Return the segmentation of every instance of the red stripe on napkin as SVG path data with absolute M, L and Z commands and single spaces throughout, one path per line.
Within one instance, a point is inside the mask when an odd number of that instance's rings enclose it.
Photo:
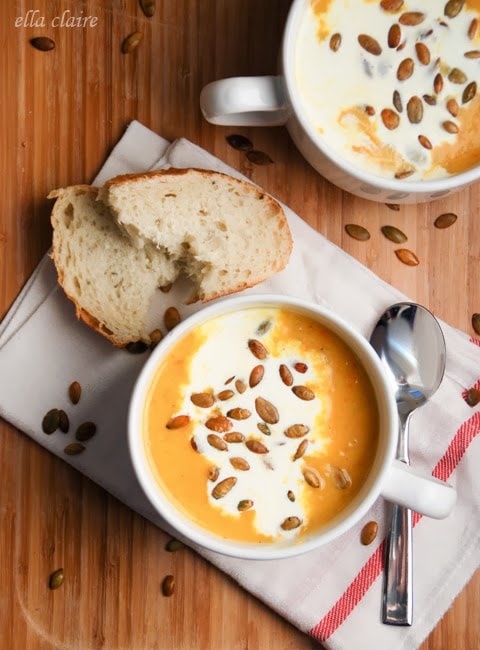
M 367 592 L 383 570 L 385 543 L 384 539 L 381 544 L 365 564 L 340 598 L 323 618 L 309 632 L 310 636 L 321 642 L 325 641 L 334 634 Z M 448 479 L 461 460 L 471 442 L 480 432 L 480 411 L 477 411 L 465 422 L 459 428 L 442 458 L 438 462 L 432 473 L 433 476 L 444 481 Z M 423 516 L 413 512 L 413 525 L 415 526 Z

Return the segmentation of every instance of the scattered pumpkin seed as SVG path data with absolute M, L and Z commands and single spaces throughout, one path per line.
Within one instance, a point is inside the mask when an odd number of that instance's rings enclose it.
M 226 415 L 230 418 L 236 420 L 244 420 L 248 419 L 251 415 L 251 411 L 247 409 L 238 407 L 236 407 L 229 410 Z
M 295 516 L 290 516 L 285 519 L 281 524 L 281 528 L 286 531 L 295 529 L 301 526 L 302 522 L 303 521 L 299 518 Z
M 85 450 L 85 446 L 82 444 L 78 442 L 74 442 L 67 445 L 64 449 L 64 453 L 72 456 L 77 455 L 81 453 Z
M 190 399 L 192 403 L 200 408 L 208 408 L 212 407 L 215 401 L 214 396 L 210 393 L 203 392 L 201 393 L 191 393 Z
M 387 203 L 385 204 L 390 210 L 395 211 L 400 211 L 400 205 L 398 204 Z
M 444 15 L 450 18 L 456 17 L 460 12 L 465 4 L 465 0 L 448 0 L 444 8 Z
M 457 215 L 453 213 L 443 213 L 436 218 L 434 222 L 434 226 L 440 229 L 444 229 L 449 227 L 455 223 L 457 219 Z
M 235 381 L 235 387 L 238 392 L 238 393 L 243 394 L 245 391 L 247 387 L 244 381 L 243 381 L 239 379 Z
M 265 454 L 269 452 L 268 448 L 262 443 L 259 441 L 254 439 L 250 439 L 245 442 L 247 447 L 252 453 L 259 454 Z
M 264 422 L 261 422 L 257 424 L 257 428 L 265 435 L 269 436 L 271 435 L 271 431 L 268 425 Z
M 69 397 L 71 402 L 75 405 L 79 402 L 81 395 L 82 389 L 80 383 L 77 381 L 73 381 L 70 385 L 68 391 Z
M 443 77 L 441 73 L 437 73 L 434 79 L 433 85 L 434 91 L 437 95 L 438 94 L 442 91 L 444 82 L 443 81 Z
M 371 54 L 375 56 L 379 56 L 382 51 L 380 44 L 372 37 L 366 34 L 359 34 L 358 37 L 358 41 L 361 47 Z
M 396 249 L 395 253 L 398 259 L 404 264 L 411 266 L 415 266 L 419 264 L 419 260 L 415 253 L 408 249 Z
M 162 339 L 163 337 L 163 334 L 161 330 L 157 328 L 152 331 L 149 336 L 150 340 L 150 346 L 152 350 Z
M 57 589 L 63 584 L 64 580 L 64 568 L 59 568 L 53 572 L 49 577 L 49 581 L 48 584 L 50 589 L 53 590 Z
M 305 386 L 301 385 L 297 385 L 292 387 L 292 392 L 300 399 L 306 401 L 310 401 L 315 398 L 315 394 L 312 390 Z
M 253 368 L 250 374 L 249 379 L 249 386 L 252 388 L 258 385 L 262 380 L 264 376 L 264 366 L 260 364 Z
M 374 521 L 370 521 L 363 527 L 361 533 L 360 537 L 362 545 L 370 545 L 375 539 L 377 535 L 378 529 L 378 524 Z
M 55 47 L 55 42 L 51 38 L 44 36 L 39 37 L 34 37 L 29 41 L 32 46 L 36 49 L 44 52 L 53 50 Z
M 79 425 L 77 429 L 75 434 L 75 438 L 79 441 L 83 442 L 87 441 L 92 438 L 95 434 L 97 430 L 95 423 L 90 421 L 88 421 Z
M 394 226 L 389 225 L 385 225 L 381 227 L 381 231 L 386 238 L 391 241 L 398 244 L 403 243 L 408 239 L 404 232 L 398 228 Z
M 295 495 L 292 490 L 288 490 L 287 494 L 287 498 L 292 502 L 296 501 L 295 500 Z
M 166 429 L 172 430 L 181 428 L 187 425 L 190 421 L 190 417 L 187 415 L 178 415 L 171 418 L 166 425 Z
M 257 327 L 256 334 L 260 336 L 265 334 L 271 329 L 272 325 L 272 321 L 269 319 L 265 319 L 265 320 L 261 322 L 259 326 Z
M 399 16 L 399 23 L 408 26 L 415 26 L 423 22 L 425 18 L 425 14 L 421 12 L 415 11 L 409 11 L 411 12 L 406 12 Z
M 59 409 L 53 408 L 48 411 L 44 416 L 42 422 L 42 429 L 45 434 L 50 435 L 54 433 L 58 429 L 60 421 L 60 414 Z
M 467 103 L 472 100 L 475 96 L 477 91 L 477 84 L 475 81 L 471 81 L 464 89 L 462 95 L 462 102 L 463 104 Z
M 261 342 L 256 339 L 249 339 L 248 343 L 248 347 L 252 353 L 257 359 L 262 360 L 266 359 L 268 355 L 267 349 L 265 347 Z
M 169 597 L 173 595 L 175 587 L 175 583 L 174 576 L 170 574 L 165 576 L 162 582 L 162 592 L 165 597 Z
M 223 498 L 235 485 L 237 481 L 236 477 L 228 477 L 221 481 L 213 488 L 212 493 L 213 498 L 218 499 Z
M 217 394 L 217 398 L 221 401 L 226 401 L 232 398 L 235 394 L 233 390 L 229 389 L 226 389 L 221 391 Z
M 349 236 L 359 241 L 366 241 L 370 239 L 370 234 L 368 230 L 362 226 L 355 224 L 345 224 L 345 230 Z
M 419 142 L 425 149 L 429 150 L 433 149 L 432 144 L 428 138 L 425 135 L 421 134 L 417 137 Z
M 448 75 L 448 79 L 453 83 L 458 84 L 462 84 L 466 82 L 467 81 L 467 77 L 465 73 L 457 67 L 453 67 L 450 71 Z
M 403 4 L 403 0 L 381 0 L 380 5 L 383 10 L 389 12 L 395 12 L 399 10 L 402 6 Z
M 250 139 L 245 136 L 238 134 L 226 135 L 226 139 L 229 145 L 235 149 L 247 152 L 253 149 L 253 145 Z
M 466 403 L 471 407 L 473 407 L 480 403 L 480 390 L 472 387 L 473 388 L 468 389 L 465 398 Z
M 277 409 L 272 403 L 265 399 L 261 397 L 257 397 L 255 400 L 255 405 L 256 411 L 260 418 L 268 424 L 276 424 L 279 420 L 279 414 Z
M 451 133 L 449 134 L 454 134 L 458 133 L 459 129 L 458 125 L 452 121 L 451 120 L 447 120 L 442 122 L 442 126 L 446 132 Z
M 172 306 L 166 309 L 164 316 L 164 323 L 167 330 L 170 331 L 177 325 L 180 323 L 181 319 L 180 313 L 176 307 Z
M 132 52 L 137 49 L 143 39 L 143 34 L 139 30 L 128 35 L 124 40 L 122 44 L 121 49 L 122 53 L 127 54 Z
M 252 149 L 252 150 L 247 151 L 246 156 L 248 160 L 254 164 L 259 165 L 268 165 L 274 162 L 268 154 L 262 151 Z
M 308 369 L 308 367 L 306 363 L 302 362 L 296 362 L 294 365 L 294 369 L 298 372 L 302 374 L 306 373 L 306 372 Z
M 329 42 L 329 46 L 332 51 L 334 52 L 338 51 L 339 48 L 341 44 L 342 38 L 341 34 L 339 33 L 334 33 L 331 37 Z
M 393 99 L 392 97 L 393 104 L 396 109 L 401 114 L 403 110 L 403 106 L 400 94 L 396 89 L 393 94 Z
M 236 469 L 240 471 L 248 471 L 250 468 L 248 461 L 241 457 L 230 457 L 229 460 L 230 464 Z
M 471 41 L 475 38 L 478 26 L 478 20 L 474 17 L 470 23 L 468 30 L 468 36 Z
M 245 440 L 245 436 L 241 432 L 235 431 L 231 431 L 233 432 L 228 432 L 223 435 L 223 438 L 226 442 L 231 443 L 240 443 L 244 441 Z
M 474 313 L 472 316 L 472 326 L 475 332 L 479 335 L 480 335 L 480 313 Z
M 417 96 L 412 96 L 409 100 L 407 104 L 407 113 L 409 120 L 412 124 L 416 124 L 420 123 L 423 117 L 423 107 L 422 100 Z
M 397 71 L 397 78 L 399 81 L 403 81 L 411 77 L 414 71 L 415 65 L 413 59 L 409 57 L 403 60 L 399 65 Z
M 395 22 L 390 28 L 388 34 L 387 40 L 389 48 L 396 48 L 400 45 L 401 39 L 401 30 L 400 26 Z
M 254 504 L 253 500 L 249 499 L 244 499 L 240 501 L 239 502 L 237 506 L 238 511 L 242 512 L 248 510 L 252 508 Z
M 220 451 L 227 451 L 228 449 L 228 445 L 221 437 L 216 434 L 208 434 L 207 437 L 207 441 L 210 446 Z
M 66 412 L 62 409 L 60 409 L 59 412 L 59 428 L 62 433 L 68 433 L 70 424 L 69 418 Z
M 289 387 L 292 386 L 294 379 L 293 381 L 293 376 L 290 370 L 285 364 L 281 364 L 279 367 L 279 373 L 282 381 L 285 385 Z
M 220 469 L 216 466 L 211 466 L 208 471 L 208 479 L 213 482 L 217 481 L 217 480 L 219 476 Z
M 303 470 L 303 476 L 308 485 L 314 488 L 323 488 L 324 482 L 318 471 L 312 467 L 305 467 Z
M 175 539 L 176 538 L 171 538 L 166 544 L 164 549 L 168 552 L 176 552 L 185 548 L 185 544 L 179 540 Z
M 306 450 L 308 445 L 308 441 L 309 440 L 305 439 L 300 442 L 300 443 L 297 448 L 293 457 L 292 460 L 295 461 L 304 456 Z

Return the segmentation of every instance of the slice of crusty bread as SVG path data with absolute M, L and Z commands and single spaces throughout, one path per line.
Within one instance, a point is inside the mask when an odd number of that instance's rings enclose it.
M 216 172 L 171 169 L 166 171 L 120 176 L 108 182 L 102 188 L 75 186 L 53 191 L 48 197 L 57 199 L 52 212 L 53 239 L 52 254 L 61 286 L 76 306 L 77 316 L 120 347 L 137 340 L 150 341 L 147 325 L 150 307 L 157 288 L 172 283 L 181 272 L 192 280 L 199 300 L 206 301 L 250 287 L 268 278 L 287 264 L 292 246 L 291 236 L 284 212 L 277 202 L 253 185 Z
M 164 171 L 120 176 L 109 181 L 101 188 L 99 196 L 111 209 L 118 223 L 139 248 L 151 242 L 168 252 L 195 282 L 200 300 L 207 301 L 254 285 L 266 279 L 285 266 L 289 258 L 292 242 L 285 214 L 277 202 L 254 185 L 220 173 L 195 169 L 171 169 Z
M 97 199 L 98 189 L 88 186 L 74 186 L 52 192 L 48 198 L 57 198 L 51 216 L 53 231 L 52 257 L 56 266 L 59 282 L 66 294 L 75 303 L 77 316 L 119 346 L 123 346 L 132 341 L 141 340 L 149 341 L 149 335 L 146 330 L 147 318 L 152 297 L 157 288 L 173 281 L 178 274 L 178 268 L 160 251 L 149 244 L 142 251 L 132 246 L 130 241 L 119 229 L 106 206 Z

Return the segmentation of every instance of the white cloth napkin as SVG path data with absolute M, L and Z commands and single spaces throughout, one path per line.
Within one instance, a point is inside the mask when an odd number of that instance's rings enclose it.
M 382 558 L 387 504 L 379 500 L 358 527 L 322 549 L 288 560 L 259 562 L 233 559 L 197 549 L 203 555 L 304 632 L 333 649 L 418 648 L 478 566 L 480 539 L 480 437 L 480 409 L 468 407 L 461 393 L 480 382 L 480 347 L 464 334 L 442 323 L 447 345 L 447 372 L 437 395 L 414 415 L 411 424 L 411 460 L 416 467 L 450 481 L 458 490 L 458 504 L 450 517 L 442 521 L 417 518 L 413 537 L 415 612 L 412 628 L 382 626 L 380 619 Z M 127 450 L 126 415 L 129 396 L 136 377 L 148 354 L 132 355 L 115 348 L 75 318 L 74 309 L 56 283 L 56 275 L 50 260 L 46 255 L 0 325 L 0 415 L 160 527 L 166 527 L 148 503 L 135 478 Z M 295 244 L 289 266 L 270 280 L 248 291 L 290 294 L 321 303 L 352 323 L 367 338 L 383 309 L 405 297 L 315 231 L 286 208 Z M 167 166 L 209 168 L 239 174 L 183 138 L 171 144 L 137 122 L 132 122 L 93 183 L 99 184 L 120 173 Z M 69 458 L 62 450 L 73 438 L 73 433 L 45 435 L 40 427 L 44 413 L 52 407 L 64 408 L 71 418 L 71 431 L 82 421 L 95 420 L 99 430 L 82 455 Z M 371 518 L 379 522 L 379 535 L 370 547 L 359 544 L 360 529 Z M 68 401 L 67 388 L 74 379 L 83 385 L 82 399 L 75 407 Z M 175 302 L 175 292 L 162 294 L 163 308 Z

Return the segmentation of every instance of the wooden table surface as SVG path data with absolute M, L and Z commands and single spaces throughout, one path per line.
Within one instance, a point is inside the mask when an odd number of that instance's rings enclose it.
M 0 86 L 1 147 L 0 152 L 1 203 L 0 216 L 0 319 L 49 247 L 51 235 L 47 194 L 54 187 L 90 181 L 132 118 L 170 139 L 184 136 L 222 158 L 290 206 L 312 226 L 414 300 L 424 304 L 445 321 L 473 335 L 471 315 L 480 311 L 480 185 L 434 203 L 393 209 L 346 195 L 317 175 L 297 153 L 284 128 L 242 129 L 209 126 L 201 117 L 198 100 L 202 86 L 215 79 L 233 75 L 274 74 L 282 29 L 290 4 L 289 0 L 157 0 L 154 17 L 144 17 L 137 0 L 3 0 L 0 4 L 0 40 L 2 51 Z M 318 646 L 313 642 L 192 552 L 162 553 L 167 536 L 8 424 L 0 420 L 0 647 L 7 649 L 189 649 L 228 650 L 236 648 L 301 650 Z M 422 650 L 472 649 L 480 647 L 480 573 L 476 574 L 426 641 Z M 385 239 L 378 229 L 386 223 L 400 227 L 408 236 L 408 245 L 421 261 L 415 268 L 404 265 L 394 255 L 395 245 Z M 269 166 L 254 165 L 226 143 L 225 135 L 240 131 L 274 160 Z M 344 232 L 345 223 L 363 224 L 373 234 L 368 242 L 357 242 Z M 67 577 L 61 591 L 48 591 L 48 574 L 63 565 Z M 128 55 L 121 52 L 122 39 L 135 30 L 144 34 L 140 46 Z M 452 228 L 439 231 L 432 222 L 442 212 L 455 212 L 459 218 Z M 57 46 L 51 52 L 37 51 L 28 42 L 33 36 L 50 36 Z M 171 572 L 176 578 L 176 591 L 170 599 L 161 596 L 160 580 Z M 66 17 L 95 17 L 84 27 L 67 27 Z

